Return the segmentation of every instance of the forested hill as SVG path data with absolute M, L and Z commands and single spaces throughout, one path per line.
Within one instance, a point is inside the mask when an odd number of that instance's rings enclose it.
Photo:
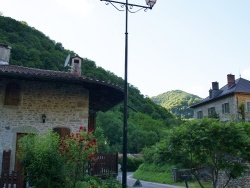
M 188 107 L 200 101 L 202 99 L 201 98 L 195 95 L 179 90 L 174 90 L 172 91 L 166 92 L 157 96 L 153 97 L 152 98 L 152 99 L 155 103 L 160 105 L 165 108 L 169 110 L 178 117 L 185 118 L 193 118 L 193 109 L 191 109 Z
M 32 27 L 28 26 L 26 22 L 20 22 L 8 17 L 0 16 L 0 42 L 12 46 L 10 64 L 32 67 L 43 69 L 66 71 L 63 65 L 68 54 L 78 53 L 64 48 L 62 43 L 54 41 L 44 34 Z M 128 152 L 139 152 L 143 147 L 152 145 L 163 137 L 164 130 L 177 123 L 176 118 L 168 111 L 164 108 L 156 104 L 150 99 L 141 94 L 139 90 L 130 84 L 128 98 L 130 106 L 134 107 L 138 111 L 129 110 L 128 129 L 128 137 L 129 141 L 128 148 Z M 123 123 L 122 116 L 123 109 L 122 104 L 107 112 L 98 114 L 97 125 L 98 127 L 96 132 L 98 133 L 101 139 L 105 140 L 105 144 L 108 142 L 112 152 L 117 151 L 121 151 L 122 141 L 122 125 Z M 84 61 L 82 67 L 84 76 L 114 83 L 123 87 L 123 79 L 106 70 L 97 66 L 95 62 L 84 57 Z M 106 148 L 108 153 L 108 148 Z

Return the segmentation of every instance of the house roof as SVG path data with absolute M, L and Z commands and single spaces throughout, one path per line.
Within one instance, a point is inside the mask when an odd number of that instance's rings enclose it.
M 240 79 L 235 80 L 235 84 L 228 88 L 228 85 L 223 86 L 217 93 L 217 95 L 212 98 L 209 97 L 209 96 L 205 98 L 198 103 L 194 105 L 190 106 L 190 108 L 195 108 L 203 105 L 220 99 L 227 96 L 232 95 L 236 93 L 250 94 L 250 81 L 247 80 L 242 78 L 238 78 Z
M 111 83 L 93 79 L 87 77 L 81 76 L 76 76 L 68 72 L 66 72 L 47 70 L 19 66 L 11 65 L 0 65 L 0 78 L 3 77 L 18 79 L 27 80 L 31 80 L 43 82 L 59 83 L 80 85 L 89 90 L 89 104 L 90 108 L 96 111 L 106 111 L 115 106 L 123 100 L 124 96 L 122 88 L 118 86 Z

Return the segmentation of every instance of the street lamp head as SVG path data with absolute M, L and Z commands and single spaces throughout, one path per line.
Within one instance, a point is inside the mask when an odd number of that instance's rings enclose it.
M 153 7 L 155 4 L 157 0 L 146 0 L 146 4 L 151 8 L 149 9 L 153 8 Z

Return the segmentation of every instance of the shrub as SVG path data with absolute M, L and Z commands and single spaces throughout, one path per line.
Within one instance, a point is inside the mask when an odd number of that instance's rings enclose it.
M 43 135 L 39 135 L 31 134 L 23 137 L 20 141 L 20 149 L 18 155 L 20 157 L 22 165 L 24 166 L 27 173 L 27 179 L 31 185 L 40 188 L 52 188 L 59 187 L 64 184 L 65 180 L 65 170 L 64 165 L 63 158 L 60 154 L 59 147 L 60 146 L 59 137 L 56 133 L 51 132 L 47 132 L 47 133 Z
M 61 151 L 62 155 L 64 158 L 67 169 L 67 178 L 68 182 L 74 183 L 71 186 L 75 187 L 76 182 L 84 180 L 84 177 L 85 173 L 89 171 L 89 165 L 94 158 L 94 154 L 96 151 L 97 147 L 97 143 L 92 132 L 88 132 L 84 130 L 82 126 L 81 125 L 79 132 L 73 133 L 69 136 L 66 137 L 61 140 Z
M 22 164 L 26 171 L 27 175 L 27 179 L 31 185 L 38 188 L 75 187 L 77 181 L 84 181 L 84 175 L 89 171 L 88 167 L 92 160 L 94 160 L 94 153 L 96 152 L 97 144 L 92 132 L 87 132 L 81 126 L 79 132 L 70 134 L 70 136 L 60 139 L 58 134 L 50 131 L 43 135 L 39 134 L 40 135 L 31 134 L 24 136 L 20 141 L 20 150 L 18 154 Z
M 89 187 L 94 188 L 121 188 L 121 186 L 119 182 L 115 179 L 114 178 L 110 178 L 103 180 L 100 179 L 96 177 L 89 176 L 85 176 L 85 180 L 80 182 L 79 180 L 76 184 L 76 188 L 91 188 Z
M 134 158 L 128 157 L 127 160 L 127 171 L 133 172 L 137 170 L 139 167 L 144 161 L 142 158 Z M 122 162 L 123 158 L 119 158 L 119 164 L 123 165 L 122 164 Z M 121 168 L 122 170 L 122 167 Z

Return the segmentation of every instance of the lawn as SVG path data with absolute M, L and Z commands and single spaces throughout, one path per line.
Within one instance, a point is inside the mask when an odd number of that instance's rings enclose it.
M 165 184 L 176 185 L 185 187 L 185 182 L 173 182 L 172 169 L 175 166 L 167 165 L 157 166 L 153 164 L 142 164 L 139 169 L 134 172 L 133 177 L 133 178 L 142 180 L 147 181 L 161 183 Z M 198 188 L 200 187 L 198 183 L 199 182 L 191 181 L 193 182 L 188 182 L 189 188 Z M 212 187 L 211 183 L 207 182 L 209 183 L 205 183 L 205 188 L 210 188 Z

